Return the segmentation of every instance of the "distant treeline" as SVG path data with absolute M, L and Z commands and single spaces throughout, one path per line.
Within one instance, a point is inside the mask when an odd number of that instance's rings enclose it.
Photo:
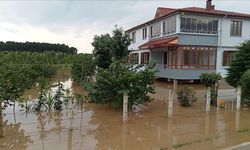
M 4 64 L 9 65 L 7 64 L 20 65 L 43 65 L 41 64 L 49 65 L 53 65 L 68 64 L 70 65 L 77 62 L 77 63 L 81 63 L 82 61 L 91 58 L 92 60 L 92 55 L 90 54 L 70 54 L 51 52 L 38 53 L 36 52 L 1 52 L 0 50 L 0 66 Z
M 62 44 L 52 44 L 48 43 L 30 42 L 24 42 L 26 43 L 18 42 L 11 42 L 13 41 L 1 42 L 0 40 L 0 51 L 8 51 L 19 52 L 23 51 L 34 52 L 42 53 L 43 52 L 57 52 L 71 54 L 75 54 L 77 53 L 77 49 L 74 47 L 69 47 L 68 45 Z

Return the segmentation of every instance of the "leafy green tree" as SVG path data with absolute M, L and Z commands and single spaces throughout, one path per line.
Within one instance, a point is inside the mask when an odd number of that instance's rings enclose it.
M 94 40 L 92 44 L 94 48 L 93 54 L 96 60 L 97 64 L 97 66 L 104 69 L 108 68 L 111 63 L 112 63 L 112 59 L 116 60 L 120 60 L 124 58 L 128 57 L 128 52 L 129 54 L 128 47 L 131 42 L 131 40 L 128 34 L 124 32 L 122 28 L 118 28 L 116 25 L 115 28 L 112 32 L 112 36 L 111 36 L 108 34 L 97 36 L 94 37 Z
M 73 75 L 74 80 L 83 81 L 88 78 L 90 78 L 93 74 L 94 76 L 95 70 L 95 63 L 93 57 L 92 59 L 92 55 L 86 54 L 81 54 L 78 60 L 77 58 L 72 65 L 71 71 L 72 73 L 72 77 Z
M 119 60 L 124 58 L 128 56 L 129 52 L 128 48 L 129 44 L 130 46 L 131 40 L 129 36 L 129 34 L 125 33 L 123 29 L 122 28 L 118 28 L 116 25 L 115 28 L 112 32 L 112 50 L 113 50 L 112 54 L 114 58 L 114 59 Z
M 240 80 L 244 73 L 249 69 L 250 69 L 250 40 L 243 42 L 238 48 L 240 50 L 235 54 L 235 58 L 230 62 L 230 66 L 228 70 L 228 74 L 226 78 L 226 80 L 230 85 L 234 87 L 238 87 L 240 84 Z
M 1 65 L 0 68 L 0 120 L 0 137 L 3 137 L 3 129 L 2 107 L 2 103 L 6 104 L 3 106 L 6 107 L 12 103 L 9 102 L 14 102 L 14 109 L 15 107 L 15 101 L 19 99 L 20 97 L 24 92 L 27 89 L 32 85 L 30 79 L 29 80 L 27 73 L 26 75 L 27 68 L 14 65 Z
M 34 52 L 42 53 L 48 51 L 64 53 L 71 54 L 75 54 L 77 53 L 77 49 L 73 47 L 70 47 L 64 44 L 53 44 L 47 43 L 31 42 L 27 42 L 23 43 L 19 42 L 7 41 L 6 43 L 2 42 L 0 42 L 0 51 L 8 51 L 19 52 L 23 51 Z
M 230 65 L 228 70 L 228 74 L 226 78 L 226 80 L 231 86 L 236 87 L 242 87 L 242 102 L 247 105 L 250 105 L 250 99 L 249 101 L 250 95 L 249 86 L 246 84 L 249 83 L 250 78 L 249 77 L 249 71 L 248 71 L 250 68 L 250 40 L 247 41 L 243 42 L 238 48 L 239 50 L 235 55 L 234 59 L 230 62 Z
M 250 106 L 250 91 L 249 93 L 250 89 L 250 69 L 248 69 L 243 75 L 241 78 L 240 83 L 240 84 L 242 87 L 242 103 L 248 106 Z
M 217 105 L 218 90 L 219 86 L 219 81 L 220 79 L 221 81 L 222 77 L 219 73 L 215 73 L 213 72 L 211 73 L 205 73 L 201 74 L 200 79 L 201 77 L 201 81 L 207 88 L 211 88 L 211 104 L 216 105 Z
M 94 40 L 92 44 L 94 48 L 93 54 L 95 59 L 96 59 L 97 65 L 99 67 L 105 69 L 109 67 L 109 66 L 112 62 L 112 52 L 111 54 L 112 48 L 112 39 L 109 34 L 104 34 L 106 35 L 96 36 L 95 35 Z
M 121 108 L 123 104 L 123 96 L 124 92 L 128 92 L 128 107 L 131 109 L 133 105 L 142 104 L 153 101 L 148 94 L 154 93 L 154 87 L 153 85 L 155 77 L 155 72 L 154 65 L 152 64 L 141 66 L 134 67 L 134 66 L 126 62 L 122 62 L 114 61 L 108 69 L 99 69 L 96 77 L 96 81 L 92 89 L 89 94 L 90 99 L 97 103 L 114 106 L 115 107 Z

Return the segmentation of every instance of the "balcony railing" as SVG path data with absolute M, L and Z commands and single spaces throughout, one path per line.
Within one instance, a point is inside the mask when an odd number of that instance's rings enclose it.
M 176 69 L 191 70 L 212 70 L 216 69 L 216 66 L 214 65 L 175 65 L 161 64 L 157 64 L 156 67 L 158 69 Z
M 179 32 L 184 33 L 189 33 L 202 34 L 207 34 L 214 35 L 218 35 L 218 31 L 207 31 L 195 30 L 181 29 L 181 31 Z

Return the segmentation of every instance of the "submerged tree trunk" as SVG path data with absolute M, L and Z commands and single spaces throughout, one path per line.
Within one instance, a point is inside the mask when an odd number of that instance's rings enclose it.
M 3 122 L 2 109 L 2 101 L 0 101 L 0 138 L 4 137 L 3 136 Z

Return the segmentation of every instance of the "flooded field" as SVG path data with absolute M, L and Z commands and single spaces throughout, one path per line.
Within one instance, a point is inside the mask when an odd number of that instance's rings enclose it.
M 113 150 L 123 149 L 134 150 L 151 150 L 182 149 L 189 150 L 200 149 L 204 150 L 209 149 L 218 149 L 225 148 L 248 141 L 250 140 L 250 110 L 245 108 L 240 111 L 235 111 L 235 100 L 234 90 L 224 84 L 220 90 L 221 98 L 227 100 L 225 108 L 218 110 L 213 106 L 208 114 L 205 111 L 205 88 L 199 84 L 188 84 L 188 86 L 193 86 L 200 100 L 191 107 L 180 107 L 175 100 L 172 117 L 168 117 L 168 91 L 172 86 L 172 84 L 160 81 L 155 82 L 156 90 L 156 94 L 153 95 L 154 101 L 135 112 L 129 112 L 129 120 L 127 124 L 122 124 L 122 110 L 118 110 L 103 106 L 90 103 L 85 103 L 81 106 L 76 105 L 73 109 L 68 109 L 58 112 L 45 112 L 37 113 L 33 112 L 27 113 L 23 112 L 17 107 L 14 115 L 12 107 L 8 107 L 4 112 L 4 138 L 0 138 L 0 149 L 4 150 L 92 150 L 97 149 L 104 150 L 108 149 Z M 71 88 L 75 93 L 86 94 L 77 83 L 72 82 L 69 74 L 61 73 L 50 80 L 56 82 L 61 81 L 66 88 Z M 30 96 L 31 99 L 37 96 L 38 90 L 34 89 L 29 91 L 25 95 L 26 97 Z

